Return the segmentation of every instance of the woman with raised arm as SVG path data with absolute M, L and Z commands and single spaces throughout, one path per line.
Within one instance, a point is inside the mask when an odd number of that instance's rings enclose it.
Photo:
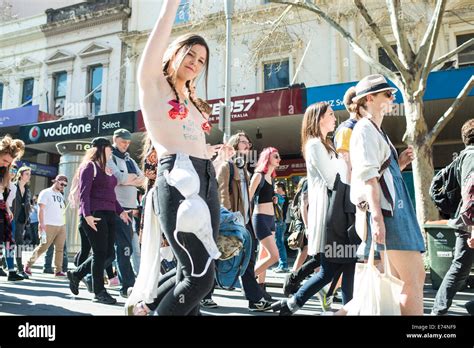
M 215 243 L 218 234 L 220 206 L 217 193 L 217 185 L 214 168 L 210 160 L 221 146 L 207 146 L 204 133 L 211 129 L 201 104 L 195 95 L 195 82 L 202 73 L 207 74 L 209 62 L 209 49 L 207 43 L 200 35 L 188 34 L 177 38 L 167 47 L 180 0 L 165 0 L 158 20 L 149 37 L 139 65 L 138 76 L 140 103 L 146 127 L 159 159 L 154 194 L 158 196 L 157 201 L 161 228 L 178 261 L 178 279 L 171 288 L 168 284 L 158 287 L 158 294 L 151 294 L 156 298 L 161 299 L 156 309 L 158 315 L 199 315 L 199 302 L 211 289 L 214 283 L 214 261 L 220 254 Z M 145 230 L 154 218 L 145 212 Z

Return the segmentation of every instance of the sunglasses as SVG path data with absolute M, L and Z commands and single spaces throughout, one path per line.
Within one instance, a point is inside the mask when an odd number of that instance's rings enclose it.
M 67 184 L 61 183 L 58 184 L 62 187 L 67 187 Z
M 394 95 L 391 91 L 385 91 L 384 94 L 387 98 L 391 98 L 395 96 Z

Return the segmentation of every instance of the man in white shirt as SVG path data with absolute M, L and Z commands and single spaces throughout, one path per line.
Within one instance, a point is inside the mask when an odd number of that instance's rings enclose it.
M 63 194 L 64 189 L 67 185 L 68 180 L 66 176 L 62 175 L 58 175 L 53 182 L 51 187 L 40 192 L 38 200 L 39 210 L 38 215 L 39 225 L 38 230 L 40 237 L 40 244 L 35 249 L 32 256 L 25 265 L 25 273 L 31 276 L 31 267 L 41 255 L 47 251 L 50 245 L 54 243 L 55 249 L 55 255 L 54 259 L 55 267 L 55 276 L 63 278 L 67 276 L 62 270 L 64 246 L 66 238 L 65 217 L 65 211 L 66 203 Z M 46 239 L 41 235 L 45 233 Z

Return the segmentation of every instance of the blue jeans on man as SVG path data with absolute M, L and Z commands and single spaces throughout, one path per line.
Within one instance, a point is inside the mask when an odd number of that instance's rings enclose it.
M 437 292 L 432 311 L 433 314 L 438 315 L 443 315 L 447 313 L 457 292 L 464 286 L 471 270 L 474 259 L 474 249 L 472 249 L 468 246 L 467 241 L 469 234 L 463 233 L 456 233 L 456 239 L 454 259 L 453 260 L 450 268 L 444 278 L 440 287 Z
M 287 254 L 284 238 L 284 234 L 286 230 L 286 222 L 280 222 L 276 221 L 275 226 L 276 224 L 276 231 L 275 235 L 276 243 L 279 253 L 279 260 L 278 264 L 277 269 L 285 270 L 288 269 Z
M 118 275 L 120 281 L 122 285 L 122 289 L 120 291 L 122 295 L 126 294 L 128 288 L 133 287 L 135 282 L 135 274 L 131 262 L 131 258 L 133 251 L 132 237 L 133 233 L 132 223 L 126 224 L 122 221 L 120 217 L 116 215 L 116 222 L 115 247 Z M 129 218 L 132 218 L 131 213 Z
M 51 244 L 51 245 L 48 249 L 45 255 L 45 261 L 44 265 L 43 272 L 46 273 L 54 274 L 54 271 L 52 267 L 52 263 L 54 254 L 54 244 Z M 68 257 L 66 245 L 66 241 L 64 245 L 63 257 L 63 261 L 62 272 L 66 273 L 68 270 Z

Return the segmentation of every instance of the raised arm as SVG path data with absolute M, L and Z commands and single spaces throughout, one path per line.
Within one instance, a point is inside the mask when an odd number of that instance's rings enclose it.
M 138 84 L 142 90 L 151 84 L 157 85 L 156 84 L 159 80 L 164 77 L 162 69 L 163 56 L 166 50 L 178 7 L 181 1 L 177 0 L 164 0 L 159 17 L 149 37 L 142 54 L 138 69 Z

